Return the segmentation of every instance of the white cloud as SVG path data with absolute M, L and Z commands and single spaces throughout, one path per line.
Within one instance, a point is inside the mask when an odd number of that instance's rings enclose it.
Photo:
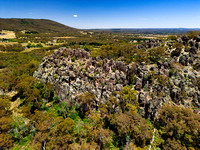
M 79 16 L 77 15 L 73 15 L 73 17 L 77 18 Z

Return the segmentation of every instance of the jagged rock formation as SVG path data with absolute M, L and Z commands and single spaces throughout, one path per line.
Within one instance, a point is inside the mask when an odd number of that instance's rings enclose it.
M 174 56 L 162 62 L 160 61 L 155 64 L 146 65 L 145 63 L 137 64 L 136 63 L 126 64 L 120 61 L 115 61 L 106 59 L 102 60 L 97 60 L 91 57 L 89 53 L 81 49 L 71 49 L 61 48 L 51 55 L 44 58 L 38 70 L 34 74 L 35 77 L 45 83 L 50 82 L 54 84 L 56 94 L 64 101 L 75 102 L 80 94 L 87 92 L 93 93 L 96 97 L 95 104 L 97 106 L 106 102 L 111 95 L 114 95 L 120 102 L 120 97 L 119 93 L 123 86 L 133 84 L 136 91 L 138 91 L 138 100 L 141 110 L 143 116 L 153 119 L 156 114 L 158 108 L 162 106 L 165 103 L 172 103 L 175 105 L 183 105 L 188 108 L 192 106 L 200 108 L 200 88 L 199 84 L 200 74 L 200 61 L 198 55 L 200 38 L 189 40 L 184 37 L 177 40 L 185 46 L 181 51 L 179 56 Z M 174 49 L 172 49 L 168 52 L 173 53 Z M 186 49 L 187 46 L 190 50 Z M 165 43 L 169 45 L 171 43 Z
M 114 91 L 120 91 L 122 87 L 128 83 L 126 75 L 129 68 L 123 62 L 110 60 L 106 59 L 98 62 L 91 57 L 89 53 L 84 50 L 80 49 L 77 50 L 73 49 L 74 50 L 62 48 L 53 54 L 49 56 L 45 57 L 38 70 L 34 76 L 39 79 L 42 79 L 43 82 L 50 82 L 55 84 L 55 90 L 62 100 L 75 100 L 76 96 L 87 91 L 88 91 L 96 96 L 97 101 L 105 102 Z
M 149 49 L 152 48 L 159 46 L 162 44 L 162 40 L 160 39 L 150 39 L 145 41 L 141 44 L 140 45 L 136 45 L 136 48 L 140 49 L 145 48 Z

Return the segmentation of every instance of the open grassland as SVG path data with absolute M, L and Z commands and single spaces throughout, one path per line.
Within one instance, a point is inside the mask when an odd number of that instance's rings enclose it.
M 76 37 L 68 36 L 64 36 L 62 37 L 52 37 L 55 39 L 65 39 L 78 38 Z
M 0 32 L 1 33 L 4 35 L 0 35 L 0 39 L 4 39 L 2 38 L 7 39 L 12 39 L 16 38 L 15 32 L 11 31 L 3 30 Z
M 142 34 L 144 35 L 139 35 L 140 38 L 150 39 L 161 38 L 166 38 L 170 35 L 162 35 L 156 34 L 158 35 L 148 34 Z
M 47 44 L 41 43 L 31 43 L 29 44 L 34 45 L 40 44 L 44 47 L 51 47 Z M 21 43 L 23 47 L 24 46 L 26 46 L 30 43 Z M 60 45 L 64 43 L 62 43 L 51 43 L 54 45 Z M 14 41 L 13 43 L 15 43 Z M 11 42 L 10 41 L 10 43 L 11 43 Z
M 18 42 L 0 42 L 0 45 L 9 45 L 18 44 Z

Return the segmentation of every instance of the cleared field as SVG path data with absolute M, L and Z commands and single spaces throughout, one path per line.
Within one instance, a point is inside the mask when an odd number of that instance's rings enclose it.
M 32 48 L 27 48 L 23 51 L 21 52 L 29 52 L 36 49 L 39 49 L 41 47 L 30 47 Z M 52 47 L 48 45 L 46 45 L 43 43 L 41 43 L 42 45 L 44 47 Z M 29 44 L 27 43 L 22 43 L 21 42 L 22 46 L 26 46 Z M 64 43 L 62 43 L 53 43 L 53 45 L 60 45 Z M 30 43 L 35 45 L 40 44 L 40 43 L 39 43 Z
M 18 44 L 18 42 L 0 42 L 0 45 L 7 45 Z
M 52 37 L 55 39 L 67 39 L 74 38 L 78 38 L 76 37 L 64 36 L 66 37 Z
M 27 46 L 29 43 L 22 43 L 21 42 L 22 46 Z M 30 43 L 32 45 L 36 45 L 41 43 Z M 46 47 L 44 43 L 42 43 L 40 44 L 44 47 Z
M 33 50 L 37 49 L 39 48 L 28 48 L 23 51 L 21 51 L 21 53 L 25 52 L 29 52 Z
M 0 39 L 6 38 L 5 39 L 13 39 L 16 38 L 15 32 L 12 31 L 3 30 L 0 33 L 2 33 L 0 34 Z M 1 34 L 2 34 L 2 35 Z
M 40 44 L 44 47 L 50 47 L 50 46 L 43 43 L 31 43 L 29 44 L 34 45 Z M 26 46 L 30 43 L 21 43 L 23 47 L 24 46 Z M 54 45 L 60 45 L 64 43 L 62 43 L 51 43 Z M 14 42 L 13 41 L 13 43 L 14 43 Z
M 155 39 L 153 38 L 166 38 L 170 35 L 150 35 L 146 34 L 148 35 L 139 35 L 140 38 Z

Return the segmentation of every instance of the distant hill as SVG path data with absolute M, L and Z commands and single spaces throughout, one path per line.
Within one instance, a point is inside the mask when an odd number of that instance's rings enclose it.
M 78 32 L 79 30 L 62 24 L 51 20 L 43 19 L 22 19 L 18 18 L 8 19 L 0 18 L 0 30 L 8 30 L 17 31 L 21 31 L 25 30 L 30 31 L 34 33 L 56 33 L 77 34 L 80 32 Z
M 200 30 L 200 28 L 117 28 L 113 29 L 90 29 L 94 31 L 107 32 L 123 33 L 134 34 L 160 34 L 164 35 L 171 34 L 184 34 L 192 30 Z

